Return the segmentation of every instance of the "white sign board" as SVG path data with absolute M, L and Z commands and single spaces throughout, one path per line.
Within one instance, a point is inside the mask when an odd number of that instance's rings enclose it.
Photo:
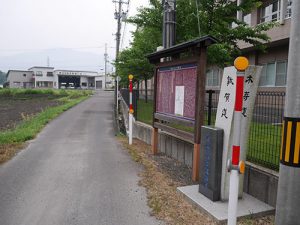
M 235 100 L 236 84 L 236 69 L 233 67 L 228 67 L 224 69 L 223 77 L 219 99 L 219 105 L 218 105 L 216 122 L 215 126 L 224 130 L 223 156 L 222 167 L 221 195 L 221 200 L 228 200 L 229 192 L 229 179 L 230 175 L 227 169 L 227 163 L 228 159 L 231 159 L 232 151 L 232 146 L 233 130 L 234 124 L 233 117 Z M 246 160 L 247 145 L 247 141 L 249 136 L 249 130 L 252 117 L 255 100 L 260 77 L 262 69 L 262 66 L 250 66 L 246 71 L 244 81 L 243 107 L 242 111 L 241 132 L 241 141 L 240 145 L 241 147 L 240 160 Z M 239 195 L 241 198 L 243 190 L 243 176 L 240 176 Z
M 175 89 L 175 115 L 183 116 L 184 110 L 184 86 L 176 86 Z

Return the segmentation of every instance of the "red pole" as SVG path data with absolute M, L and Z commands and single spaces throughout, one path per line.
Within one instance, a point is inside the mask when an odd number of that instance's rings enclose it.
M 133 79 L 133 75 L 130 75 L 128 76 L 129 80 L 129 104 L 130 102 L 129 107 L 129 145 L 133 144 L 132 143 L 133 133 L 133 115 L 134 111 L 132 103 L 132 97 L 133 85 L 132 81 Z
M 228 208 L 228 225 L 236 225 L 237 219 L 237 207 L 238 203 L 239 183 L 239 173 L 244 173 L 244 162 L 240 162 L 240 144 L 241 124 L 243 103 L 244 85 L 244 80 L 245 70 L 247 69 L 249 62 L 245 57 L 238 57 L 235 61 L 235 66 L 237 70 L 236 91 L 234 118 L 233 143 L 232 152 L 232 156 L 231 160 L 228 164 L 228 170 L 230 173 L 229 201 Z

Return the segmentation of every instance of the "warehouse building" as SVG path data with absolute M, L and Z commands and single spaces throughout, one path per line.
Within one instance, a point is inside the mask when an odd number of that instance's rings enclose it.
M 9 70 L 7 74 L 7 80 L 10 88 L 43 88 L 66 89 L 105 89 L 105 79 L 106 81 L 106 87 L 110 89 L 112 82 L 112 77 L 108 76 L 107 75 L 106 80 L 104 75 L 97 72 L 91 71 L 60 70 L 55 70 L 54 67 L 39 67 L 35 66 L 30 68 L 27 70 Z

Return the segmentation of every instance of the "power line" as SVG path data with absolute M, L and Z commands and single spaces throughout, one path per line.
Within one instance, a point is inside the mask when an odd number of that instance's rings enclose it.
M 105 44 L 105 52 L 104 56 L 105 64 L 105 81 L 104 81 L 105 83 L 104 86 L 106 90 L 106 83 L 107 69 L 108 56 L 107 51 L 107 44 Z

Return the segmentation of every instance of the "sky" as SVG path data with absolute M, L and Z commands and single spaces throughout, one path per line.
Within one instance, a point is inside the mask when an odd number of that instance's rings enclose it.
M 113 60 L 115 56 L 115 42 L 116 24 L 116 20 L 114 19 L 115 5 L 111 0 L 0 0 L 0 57 L 4 57 L 13 56 L 17 54 L 43 50 L 64 48 L 79 51 L 83 51 L 103 55 L 105 43 L 107 43 L 109 56 L 110 60 Z M 148 0 L 130 0 L 129 16 L 135 15 L 139 7 L 148 5 Z M 127 23 L 122 48 L 128 46 L 131 37 L 130 32 L 135 28 Z M 124 5 L 122 9 L 127 10 L 127 5 Z

